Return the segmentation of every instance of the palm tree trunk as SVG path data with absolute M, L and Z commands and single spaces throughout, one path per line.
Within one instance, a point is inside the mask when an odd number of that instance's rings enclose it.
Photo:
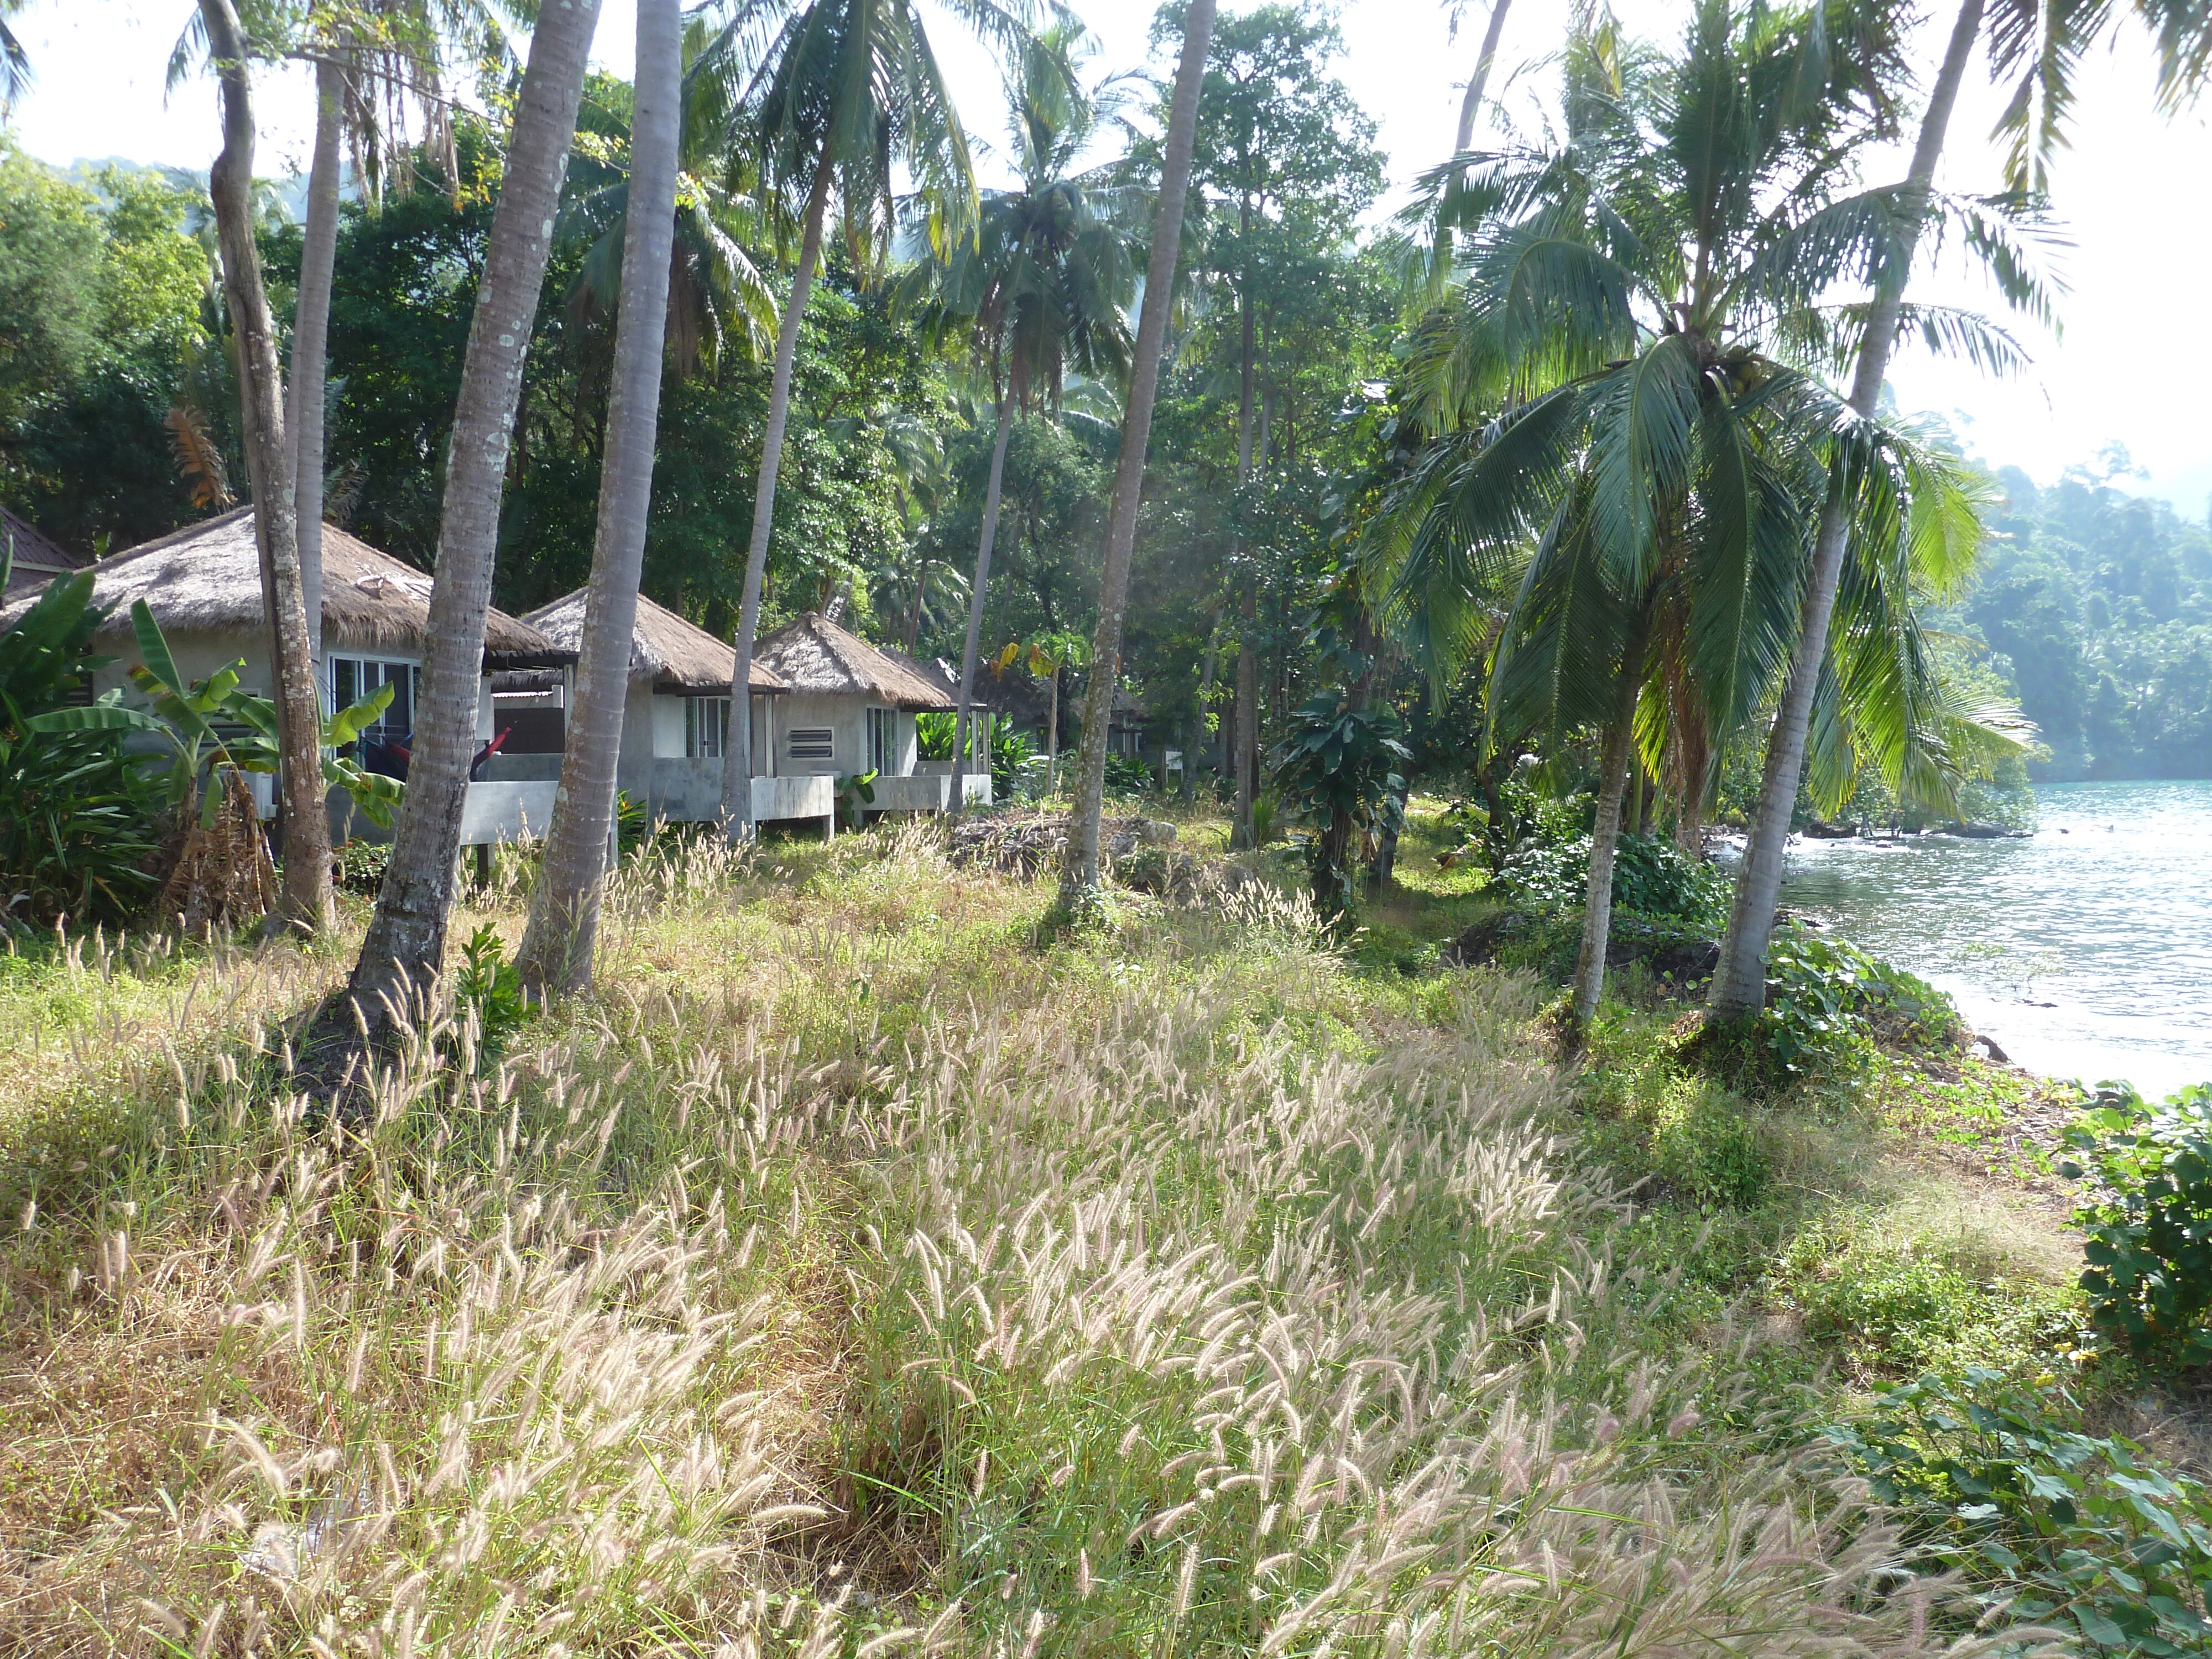
M 1048 759 L 1047 795 L 1050 796 L 1056 789 L 1057 748 L 1060 682 L 1062 665 L 1055 661 L 1049 682 L 1048 728 L 1047 732 Z
M 349 987 L 353 1013 L 374 1041 L 389 1032 L 392 1012 L 426 989 L 441 970 L 469 769 L 474 756 L 485 629 L 501 501 L 525 363 L 538 303 L 599 0 L 562 0 L 538 10 L 475 307 L 449 447 L 428 641 L 405 804 L 399 817 L 389 870 Z
M 1256 597 L 1248 575 L 1241 580 L 1243 619 L 1237 669 L 1239 767 L 1231 844 L 1248 848 L 1255 845 L 1254 804 L 1257 787 L 1257 659 L 1252 640 L 1256 631 Z M 1252 470 L 1255 374 L 1255 312 L 1251 302 L 1249 258 L 1251 208 L 1249 198 L 1243 206 L 1241 223 L 1246 243 L 1248 264 L 1240 295 L 1241 371 L 1238 438 L 1237 483 L 1240 489 L 1248 483 Z M 1239 537 L 1231 544 L 1232 569 L 1240 562 L 1244 544 Z
M 998 402 L 998 424 L 988 477 L 977 560 L 963 655 L 954 744 L 952 812 L 964 811 L 973 686 L 980 642 L 980 635 L 996 526 L 1000 506 L 1003 475 L 1012 425 L 1010 399 L 1002 394 Z
M 817 160 L 804 222 L 799 257 L 779 332 L 772 376 L 770 401 L 757 482 L 754 517 L 743 588 L 739 623 L 734 643 L 731 733 L 725 757 L 724 811 L 726 831 L 732 842 L 750 839 L 753 830 L 750 781 L 750 717 L 749 680 L 773 520 L 775 489 L 786 432 L 798 337 L 820 251 L 824 216 L 834 174 L 833 156 L 826 143 Z
M 534 996 L 560 997 L 589 982 L 616 797 L 617 764 L 631 671 L 633 638 L 652 485 L 668 309 L 682 80 L 680 0 L 638 0 L 635 94 L 623 264 L 595 548 L 576 682 L 553 815 L 518 962 L 525 986 Z
M 309 934 L 327 928 L 334 920 L 328 826 L 320 757 L 320 712 L 285 447 L 283 378 L 253 233 L 250 198 L 255 136 L 245 46 L 231 0 L 199 0 L 212 59 L 219 70 L 222 93 L 224 144 L 210 171 L 210 192 L 217 226 L 227 303 L 239 348 L 241 416 L 270 635 L 272 690 L 278 719 L 284 854 L 279 918 L 284 925 Z
M 325 427 L 328 325 L 337 233 L 344 71 L 329 56 L 316 60 L 317 124 L 309 179 L 291 357 L 291 392 L 287 451 L 295 509 L 297 541 L 311 655 L 319 678 L 323 591 L 321 539 L 325 496 Z
M 1768 744 L 1759 794 L 1710 994 L 1709 1010 L 1715 1019 L 1725 1022 L 1746 1019 L 1764 1006 L 1766 955 L 1783 876 L 1790 818 L 1802 772 L 1810 712 L 1826 650 L 1828 629 L 1845 550 L 1849 516 L 1841 494 L 1833 486 L 1820 517 L 1796 651 Z M 1946 55 L 1926 111 L 1903 195 L 1906 248 L 1880 273 L 1856 368 L 1850 405 L 1863 420 L 1873 418 L 1893 346 L 1910 270 L 1948 125 L 1979 26 L 1984 0 L 1962 0 Z
M 1494 0 L 1474 72 L 1467 87 L 1460 111 L 1454 153 L 1462 155 L 1470 149 L 1476 118 L 1494 62 L 1510 0 Z
M 1577 1039 L 1595 1015 L 1604 983 L 1615 854 L 1622 819 L 1624 793 L 1632 759 L 1634 713 L 1641 685 L 1650 617 L 1646 606 L 1633 621 L 1622 658 L 1615 716 L 1604 732 L 1601 745 L 1599 804 L 1592 835 L 1584 922 L 1574 981 L 1573 1025 Z
M 1065 904 L 1098 884 L 1100 825 L 1108 736 L 1128 578 L 1194 149 L 1199 93 L 1215 15 L 1215 0 L 1192 0 L 1186 13 L 1185 38 L 1172 96 L 1152 240 L 1118 457 L 1102 575 L 1099 619 L 1092 647 L 1093 670 L 1086 696 L 1077 783 L 1060 891 Z

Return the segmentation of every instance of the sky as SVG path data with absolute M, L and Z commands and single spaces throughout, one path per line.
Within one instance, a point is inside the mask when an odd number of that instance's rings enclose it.
M 2212 167 L 2212 130 L 2204 110 L 2166 119 L 2154 108 L 2152 54 L 2138 39 L 2125 35 L 2085 64 L 2071 148 L 2058 161 L 2052 198 L 2068 244 L 2051 260 L 2066 283 L 2057 336 L 2023 319 L 2010 325 L 2033 362 L 2026 374 L 2002 380 L 1911 350 L 1893 365 L 1891 382 L 1902 407 L 1944 416 L 1971 450 L 1994 465 L 2016 465 L 2045 484 L 2118 441 L 2142 471 L 2120 486 L 2170 500 L 2185 517 L 2203 517 L 2212 497 L 2212 430 L 2197 390 L 2212 383 L 2212 330 L 2199 325 L 2196 297 L 2212 264 L 2212 217 L 2199 208 Z M 104 156 L 204 168 L 220 143 L 214 88 L 202 79 L 164 97 L 166 58 L 190 8 L 186 0 L 33 0 L 12 24 L 38 78 L 15 115 L 16 137 L 27 151 L 57 166 Z M 1487 0 L 1469 0 L 1456 40 L 1438 0 L 1345 0 L 1340 15 L 1347 50 L 1336 71 L 1378 124 L 1378 139 L 1400 183 L 1449 155 L 1461 93 L 1477 50 Z M 1568 6 L 1565 0 L 1514 0 L 1490 91 L 1508 118 L 1527 125 L 1539 118 Z M 1938 186 L 1966 193 L 1998 187 L 2001 155 L 1986 137 L 2003 101 L 1978 64 L 1952 125 Z M 1002 124 L 998 63 L 941 11 L 930 19 L 957 103 L 978 138 L 996 141 Z M 257 86 L 261 173 L 304 167 L 313 115 L 304 70 L 268 72 Z M 1123 0 L 1075 0 L 1099 41 L 1098 70 L 1146 65 L 1152 6 Z M 629 72 L 634 9 L 623 0 L 607 0 L 593 56 L 606 70 Z M 1681 27 L 1685 0 L 1614 0 L 1630 29 L 1662 39 Z M 1961 270 L 1942 270 L 1917 289 L 1919 296 L 1996 312 L 2001 301 Z M 1931 77 L 1952 11 L 1939 0 L 1916 40 L 1915 63 Z M 1902 150 L 1880 179 L 1903 174 Z

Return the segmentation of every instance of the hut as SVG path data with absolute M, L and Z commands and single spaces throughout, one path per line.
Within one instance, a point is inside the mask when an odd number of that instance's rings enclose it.
M 617 768 L 618 787 L 670 822 L 712 822 L 722 814 L 726 744 L 731 727 L 730 678 L 734 657 L 730 645 L 640 594 L 632 637 L 629 682 Z M 810 774 L 775 776 L 776 705 L 789 688 L 775 669 L 757 659 L 750 669 L 753 815 L 756 820 L 830 819 L 835 811 L 835 780 Z M 525 616 L 524 621 L 563 647 L 580 653 L 588 590 L 580 589 Z M 525 698 L 565 697 L 565 686 L 532 685 L 521 676 L 500 676 L 495 682 L 495 701 L 503 721 L 511 705 L 520 716 Z M 551 763 L 543 775 L 557 776 L 560 732 L 556 718 L 550 744 L 538 738 L 528 743 Z M 533 756 L 503 752 L 497 763 L 510 775 L 531 765 Z
M 94 694 L 129 688 L 127 669 L 139 660 L 130 616 L 133 602 L 143 599 L 166 637 L 180 674 L 200 680 L 242 659 L 241 686 L 264 696 L 274 688 L 252 508 L 246 506 L 194 524 L 94 564 L 94 602 L 108 612 L 95 640 L 118 659 L 95 676 Z M 362 733 L 362 761 L 370 769 L 404 775 L 428 628 L 432 578 L 328 524 L 323 532 L 320 689 L 326 711 L 344 707 L 388 684 L 395 693 L 379 721 Z M 526 623 L 495 609 L 487 617 L 477 733 L 486 744 L 496 740 L 489 676 L 499 671 L 565 668 L 575 655 Z M 488 842 L 550 822 L 551 787 L 474 789 L 464 821 L 464 845 Z M 342 794 L 333 801 L 334 836 L 370 836 L 375 832 L 349 817 L 350 804 Z M 11 619 L 31 603 L 27 595 L 10 599 L 0 617 Z M 269 806 L 266 779 L 256 778 L 257 795 Z
M 88 561 L 75 556 L 12 512 L 0 507 L 0 539 L 11 558 L 2 603 L 12 601 L 44 585 L 54 576 L 82 568 Z
M 892 648 L 873 646 L 820 613 L 808 612 L 758 641 L 755 655 L 789 685 L 781 704 L 772 763 L 777 774 L 844 775 L 875 771 L 873 810 L 879 811 L 943 811 L 952 798 L 949 762 L 928 771 L 920 761 L 916 715 L 957 711 L 957 690 L 944 675 Z M 965 779 L 966 796 L 970 802 L 989 803 L 991 780 L 986 772 Z

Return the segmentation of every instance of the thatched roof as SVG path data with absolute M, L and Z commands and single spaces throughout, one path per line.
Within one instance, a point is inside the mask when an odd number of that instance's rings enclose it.
M 81 568 L 89 562 L 70 552 L 12 512 L 0 507 L 0 534 L 11 547 L 13 559 L 4 592 L 11 599 L 44 584 L 56 575 Z
M 798 692 L 860 695 L 906 710 L 950 711 L 957 707 L 957 695 L 941 678 L 897 651 L 875 647 L 818 613 L 809 612 L 757 642 L 755 653 Z
M 110 610 L 101 635 L 128 635 L 130 605 L 143 598 L 165 632 L 258 631 L 264 625 L 258 560 L 251 506 L 194 524 L 95 564 L 94 603 Z M 326 523 L 322 532 L 323 583 L 322 632 L 327 646 L 422 653 L 428 629 L 432 578 Z M 568 662 L 574 655 L 526 623 L 495 609 L 488 611 L 484 654 L 487 667 L 527 667 Z
M 640 594 L 632 638 L 631 678 L 650 678 L 656 690 L 706 694 L 728 691 L 733 664 L 732 647 Z M 525 621 L 564 647 L 580 652 L 586 617 L 587 590 L 580 589 L 525 616 Z M 750 665 L 749 684 L 755 692 L 780 692 L 789 689 L 781 676 L 757 659 Z

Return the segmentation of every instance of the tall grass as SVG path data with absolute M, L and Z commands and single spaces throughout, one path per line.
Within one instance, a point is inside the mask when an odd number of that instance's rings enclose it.
M 600 991 L 493 1058 L 465 1014 L 433 998 L 359 1127 L 320 1124 L 279 1086 L 281 1025 L 320 980 L 315 960 L 239 954 L 200 963 L 199 995 L 228 1014 L 219 1032 L 147 1017 L 127 1064 L 104 1054 L 96 998 L 33 1093 L 49 1105 L 105 1093 L 121 1121 L 97 1147 L 32 1137 L 0 1167 L 12 1231 L 0 1268 L 0 1652 L 232 1655 L 1279 1655 L 1913 1654 L 1943 1650 L 1942 1587 L 1911 1575 L 1882 1518 L 1766 1431 L 1669 1311 L 1669 1283 L 1604 1180 L 1553 1133 L 1562 1081 L 1525 1035 L 1537 994 L 1528 981 L 1473 972 L 1379 988 L 1350 971 L 1302 903 L 1257 890 L 1207 912 L 1132 900 L 1078 939 L 1037 944 L 1044 889 L 950 869 L 918 831 L 733 857 L 712 847 L 638 860 L 611 896 Z

